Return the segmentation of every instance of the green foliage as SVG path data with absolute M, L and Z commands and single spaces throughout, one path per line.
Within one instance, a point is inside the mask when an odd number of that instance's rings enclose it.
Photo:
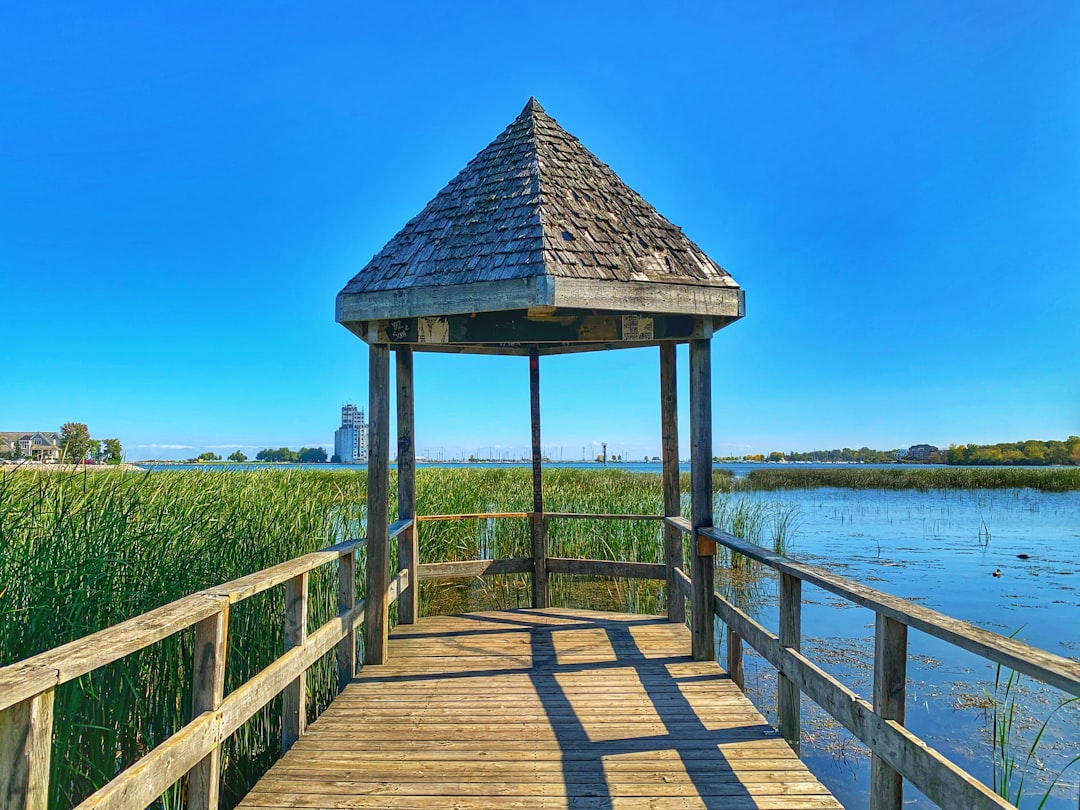
M 275 450 L 269 448 L 260 450 L 256 457 L 256 461 L 265 462 L 296 462 L 298 459 L 298 454 L 287 447 L 282 447 Z
M 90 437 L 88 428 L 85 423 L 67 422 L 62 425 L 61 431 L 62 435 L 61 444 L 63 455 L 66 460 L 73 463 L 79 463 L 85 460 L 95 443 Z
M 892 463 L 896 461 L 900 450 L 877 450 L 866 447 L 856 449 L 847 448 L 828 450 L 817 450 L 806 452 L 789 451 L 786 455 L 775 451 L 768 456 L 768 461 L 779 461 L 782 457 L 791 462 L 843 463 Z M 758 460 L 753 457 L 747 460 Z
M 102 461 L 112 464 L 120 464 L 122 457 L 122 447 L 118 438 L 110 438 L 103 441 Z
M 211 451 L 207 451 L 196 457 L 195 461 L 208 462 L 212 462 L 221 461 L 221 457 Z
M 951 445 L 945 453 L 946 463 L 953 465 L 1049 465 L 1072 466 L 1080 465 L 1080 436 L 1069 436 L 1066 441 L 1051 440 L 1047 441 L 1036 440 L 988 445 Z
M 238 449 L 228 456 L 228 460 L 237 463 L 243 463 L 247 461 L 247 456 Z
M 1063 491 L 1080 490 L 1080 469 L 1074 468 L 1037 469 L 1027 468 L 1002 468 L 986 469 L 953 467 L 928 469 L 923 467 L 903 465 L 884 469 L 851 467 L 815 469 L 793 467 L 755 469 L 740 483 L 747 488 L 757 490 L 801 489 L 824 487 L 842 487 L 856 489 L 915 489 L 919 490 L 940 489 L 967 489 L 1030 488 L 1042 491 Z
M 327 461 L 327 454 L 325 449 L 321 447 L 311 448 L 304 447 L 300 449 L 297 454 L 297 460 L 302 463 L 315 463 Z

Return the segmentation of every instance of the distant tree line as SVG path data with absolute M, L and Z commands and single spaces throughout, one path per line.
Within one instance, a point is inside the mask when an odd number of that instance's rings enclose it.
M 1073 435 L 1064 441 L 1052 440 L 1048 441 L 1036 440 L 988 445 L 951 445 L 945 452 L 945 463 L 952 465 L 1080 465 L 1080 436 Z
M 326 462 L 328 458 L 326 450 L 320 447 L 311 448 L 303 447 L 299 451 L 294 451 L 286 447 L 275 449 L 262 449 L 256 456 L 256 461 L 265 462 L 290 462 L 309 463 Z
M 743 456 L 741 460 L 753 462 L 778 462 L 782 461 L 795 462 L 835 463 L 839 462 L 854 463 L 896 463 L 900 450 L 876 450 L 866 447 L 856 449 L 849 448 L 803 452 L 790 451 L 786 453 L 775 451 L 768 454 L 756 454 Z M 733 461 L 738 459 L 729 457 L 715 460 Z

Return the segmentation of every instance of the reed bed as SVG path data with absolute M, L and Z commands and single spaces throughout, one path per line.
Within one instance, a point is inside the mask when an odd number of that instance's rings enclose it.
M 259 470 L 230 473 L 192 470 L 148 473 L 11 470 L 0 473 L 0 665 L 11 663 L 117 623 L 192 593 L 364 532 L 365 471 Z M 190 629 L 58 689 L 50 807 L 72 807 L 183 725 L 189 715 L 193 633 Z M 524 469 L 425 469 L 417 471 L 418 514 L 456 514 L 531 510 L 531 471 Z M 549 469 L 543 473 L 547 511 L 610 514 L 661 514 L 661 476 L 614 470 Z M 663 533 L 660 521 L 550 520 L 551 555 L 648 562 L 663 561 Z M 528 519 L 470 519 L 420 524 L 421 562 L 531 556 Z M 283 650 L 284 589 L 278 587 L 237 604 L 230 612 L 226 693 L 269 664 Z M 281 707 L 274 702 L 254 717 L 224 746 L 222 806 L 232 807 L 277 757 Z M 551 604 L 656 613 L 666 610 L 662 583 L 553 576 Z M 469 609 L 526 607 L 531 584 L 524 574 L 450 583 L 423 583 L 421 610 L 427 614 Z M 767 512 L 730 504 L 740 495 L 718 495 L 718 525 L 756 539 L 771 538 Z M 336 569 L 327 565 L 310 575 L 310 630 L 320 626 L 336 612 Z M 332 653 L 314 667 L 307 681 L 312 717 L 328 703 L 337 689 Z M 179 808 L 184 801 L 180 784 L 155 803 L 156 808 Z M 731 489 L 731 474 L 717 470 L 713 484 L 719 494 Z
M 1058 492 L 1080 490 L 1080 467 L 1041 468 L 1019 467 L 955 467 L 933 468 L 898 465 L 888 468 L 837 467 L 829 468 L 771 467 L 752 470 L 739 484 L 746 489 L 762 491 L 829 487 L 898 490 L 1031 488 L 1039 491 Z

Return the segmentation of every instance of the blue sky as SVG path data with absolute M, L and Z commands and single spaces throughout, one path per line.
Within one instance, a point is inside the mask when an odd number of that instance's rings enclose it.
M 330 444 L 342 402 L 366 403 L 366 346 L 333 321 L 334 295 L 371 256 L 535 96 L 555 118 L 726 268 L 747 289 L 747 317 L 714 338 L 714 432 L 716 453 L 1054 438 L 1080 432 L 1080 5 L 1073 3 L 584 3 L 573 6 L 497 3 L 278 3 L 28 4 L 6 10 L 0 30 L 0 293 L 3 335 L 0 430 L 56 429 L 67 420 L 87 422 L 94 437 L 118 436 L 131 458 L 187 457 L 203 450 Z M 601 440 L 632 457 L 659 452 L 658 371 L 655 349 L 545 359 L 542 366 L 545 447 L 574 459 Z M 527 362 L 521 358 L 417 357 L 418 450 L 449 455 L 528 445 Z

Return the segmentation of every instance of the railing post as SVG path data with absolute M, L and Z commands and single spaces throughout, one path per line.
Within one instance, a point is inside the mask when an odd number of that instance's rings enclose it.
M 48 794 L 53 725 L 54 690 L 50 689 L 0 711 L 0 810 L 45 810 L 48 806 Z
M 228 629 L 228 607 L 226 603 L 221 610 L 196 624 L 193 674 L 192 707 L 191 715 L 193 719 L 206 712 L 218 709 L 224 696 L 224 686 Z M 219 798 L 220 778 L 220 745 L 213 750 L 189 772 L 187 791 L 187 810 L 216 810 Z
M 383 664 L 386 658 L 388 615 L 387 591 L 389 582 L 388 522 L 389 406 L 389 345 L 373 343 L 370 347 L 369 364 L 369 439 L 366 574 L 365 583 L 364 664 Z
M 885 719 L 894 720 L 903 725 L 905 718 L 906 692 L 907 626 L 878 612 L 876 619 L 873 695 L 874 712 Z M 871 761 L 871 789 L 870 804 L 871 810 L 900 810 L 903 803 L 903 780 L 900 774 L 875 754 Z
M 678 450 L 677 377 L 676 348 L 674 341 L 660 344 L 660 376 L 664 514 L 668 517 L 681 517 L 681 497 L 679 479 Z M 685 601 L 676 572 L 684 567 L 682 531 L 665 523 L 664 527 L 666 572 L 667 614 L 669 622 L 681 623 L 685 622 Z
M 399 347 L 395 351 L 397 395 L 396 399 L 398 440 L 397 461 L 398 519 L 415 519 L 415 438 L 413 367 L 413 353 L 411 347 Z M 398 621 L 402 624 L 413 624 L 419 616 L 418 541 L 416 522 L 398 536 L 398 569 L 408 571 L 408 585 L 397 599 Z
M 727 630 L 727 671 L 730 678 L 740 689 L 744 689 L 745 685 L 743 662 L 743 650 L 741 637 L 729 626 Z
M 782 572 L 780 576 L 779 639 L 781 647 L 798 651 L 801 645 L 801 580 L 793 575 Z M 781 734 L 797 754 L 800 750 L 800 723 L 801 697 L 798 685 L 782 673 L 778 676 L 778 713 Z
M 714 661 L 716 656 L 714 624 L 713 596 L 715 585 L 715 541 L 698 536 L 698 530 L 712 526 L 713 517 L 712 463 L 711 358 L 711 339 L 695 339 L 690 341 L 690 421 L 691 443 L 691 506 L 694 543 L 691 573 L 691 612 L 692 656 L 697 661 Z
M 548 546 L 547 523 L 543 513 L 542 457 L 541 440 L 539 356 L 538 348 L 534 346 L 530 351 L 529 359 L 530 381 L 530 401 L 532 456 L 533 509 L 530 521 L 533 561 L 532 595 L 534 608 L 545 608 L 549 606 L 547 561 L 548 555 Z
M 356 550 L 354 549 L 339 558 L 338 563 L 338 613 L 342 615 L 353 609 L 356 602 Z M 349 626 L 336 648 L 336 663 L 338 687 L 340 693 L 356 674 L 356 634 L 354 628 Z
M 309 574 L 305 572 L 289 580 L 286 584 L 285 615 L 284 622 L 284 646 L 286 652 L 294 648 L 303 646 L 307 637 L 308 609 L 308 584 Z M 282 693 L 282 724 L 280 745 L 283 754 L 304 734 L 306 723 L 306 673 L 301 673 L 296 680 L 286 686 Z

